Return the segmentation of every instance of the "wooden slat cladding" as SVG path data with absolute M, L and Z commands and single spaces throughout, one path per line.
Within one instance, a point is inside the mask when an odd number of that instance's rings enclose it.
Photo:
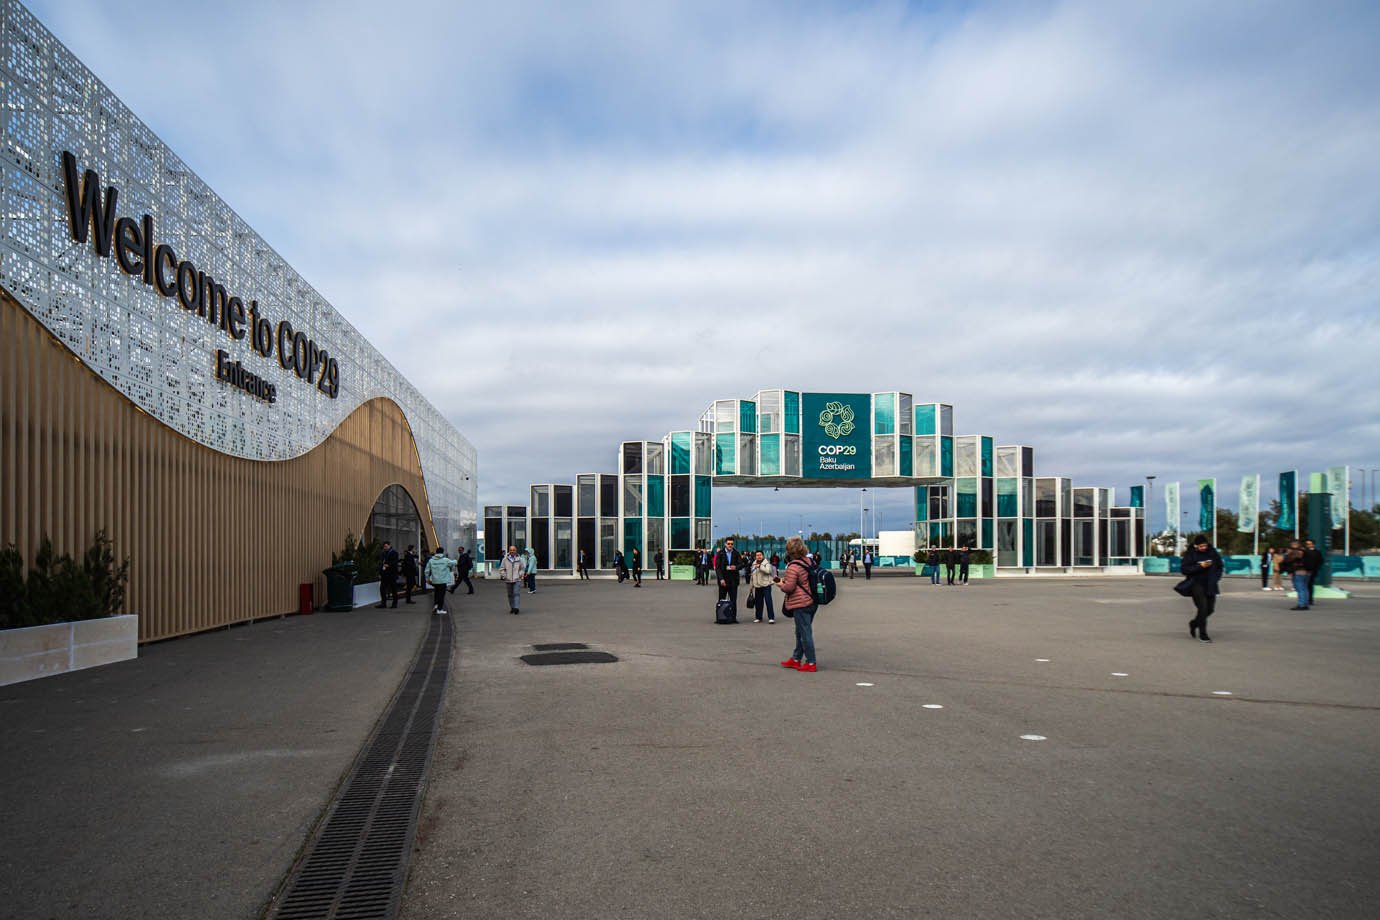
M 0 544 L 13 541 L 30 564 L 45 533 L 59 551 L 80 555 L 97 529 L 106 528 L 118 554 L 132 559 L 125 611 L 139 615 L 140 641 L 161 639 L 297 610 L 299 583 L 312 582 L 319 603 L 325 586 L 320 574 L 348 531 L 361 535 L 377 496 L 390 484 L 401 484 L 415 499 L 432 546 L 436 544 L 416 446 L 403 412 L 389 399 L 374 399 L 355 409 L 323 443 L 301 457 L 285 461 L 252 461 L 225 455 L 185 438 L 144 412 L 89 369 L 5 291 L 0 290 Z

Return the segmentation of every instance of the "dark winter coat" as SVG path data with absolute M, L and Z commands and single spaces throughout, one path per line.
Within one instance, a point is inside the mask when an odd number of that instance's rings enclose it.
M 1201 583 L 1207 588 L 1207 594 L 1214 596 L 1220 594 L 1220 582 L 1224 569 L 1224 565 L 1220 555 L 1214 547 L 1209 546 L 1206 550 L 1200 551 L 1195 547 L 1190 547 L 1183 557 L 1181 564 L 1181 573 L 1196 584 Z M 1206 560 L 1212 564 L 1205 568 L 1199 564 Z

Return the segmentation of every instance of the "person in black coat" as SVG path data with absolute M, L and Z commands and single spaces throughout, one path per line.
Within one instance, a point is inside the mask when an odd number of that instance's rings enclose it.
M 1181 572 L 1188 583 L 1189 593 L 1194 602 L 1197 614 L 1190 622 L 1190 634 L 1206 642 L 1211 641 L 1207 631 L 1207 621 L 1214 611 L 1216 598 L 1220 593 L 1220 582 L 1224 569 L 1224 564 L 1217 550 L 1211 546 L 1207 535 L 1200 535 L 1194 539 L 1192 547 L 1185 553 L 1181 563 Z
M 463 582 L 467 587 L 467 594 L 471 595 L 475 593 L 473 584 L 469 577 L 474 565 L 474 560 L 467 548 L 461 547 L 456 563 L 456 579 L 450 588 L 450 593 L 454 593 Z
M 742 554 L 734 549 L 734 541 L 728 538 L 725 542 L 724 550 L 717 555 L 716 571 L 719 587 L 719 599 L 729 598 L 730 602 L 730 614 L 727 622 L 737 623 L 737 597 L 740 584 L 740 570 L 744 563 Z
M 955 584 L 955 574 L 958 558 L 957 552 L 951 547 L 943 551 L 944 562 L 946 570 L 947 585 L 951 586 Z
M 412 595 L 419 583 L 420 566 L 414 545 L 409 545 L 402 558 L 401 566 L 405 584 L 406 604 L 413 604 Z
M 959 580 L 962 585 L 966 586 L 969 582 L 971 554 L 971 547 L 965 546 L 959 550 Z
M 399 573 L 399 555 L 389 542 L 385 541 L 382 546 L 382 557 L 379 570 L 380 580 L 380 601 L 377 607 L 381 609 L 387 606 L 388 598 L 392 597 L 392 607 L 396 609 L 398 590 L 397 580 Z

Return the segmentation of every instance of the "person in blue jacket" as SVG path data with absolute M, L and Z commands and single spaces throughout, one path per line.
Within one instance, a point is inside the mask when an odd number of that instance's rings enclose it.
M 1181 565 L 1181 572 L 1189 583 L 1189 595 L 1193 599 L 1197 613 L 1190 623 L 1190 634 L 1205 642 L 1211 642 L 1207 628 L 1207 620 L 1215 611 L 1216 598 L 1220 593 L 1220 582 L 1224 569 L 1223 560 L 1206 535 L 1200 535 L 1193 539 L 1192 547 L 1185 553 Z

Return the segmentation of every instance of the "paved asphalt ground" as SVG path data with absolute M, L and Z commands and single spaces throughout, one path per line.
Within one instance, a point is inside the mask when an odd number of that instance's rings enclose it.
M 1292 614 L 1287 598 L 1229 580 L 1207 644 L 1189 638 L 1190 603 L 1170 592 L 1171 578 L 1002 580 L 949 589 L 906 577 L 844 582 L 838 600 L 817 618 L 820 672 L 804 675 L 778 667 L 792 647 L 792 624 L 712 626 L 712 589 L 686 584 L 545 583 L 510 617 L 495 585 L 486 585 L 457 618 L 457 660 L 404 905 L 404 917 L 721 918 L 1034 917 L 1375 917 L 1380 903 L 1380 585 L 1360 586 L 1358 598 Z M 619 656 L 619 663 L 531 668 L 518 660 L 534 643 L 583 642 Z
M 1207 645 L 1187 637 L 1188 606 L 1165 578 L 1002 580 L 949 589 L 907 577 L 849 581 L 816 623 L 821 671 L 807 676 L 778 667 L 792 645 L 792 624 L 712 626 L 713 589 L 647 580 L 645 588 L 544 580 L 519 617 L 508 616 L 498 585 L 486 583 L 456 608 L 457 654 L 404 904 L 405 918 L 1372 917 L 1380 891 L 1380 585 L 1358 586 L 1358 598 L 1292 614 L 1287 600 L 1230 580 Z M 0 690 L 0 917 L 256 918 L 277 886 L 402 677 L 428 623 L 423 605 L 405 613 L 368 610 L 271 621 L 142 648 L 139 660 Z M 531 668 L 517 658 L 544 642 L 583 642 L 621 658 L 615 663 Z

